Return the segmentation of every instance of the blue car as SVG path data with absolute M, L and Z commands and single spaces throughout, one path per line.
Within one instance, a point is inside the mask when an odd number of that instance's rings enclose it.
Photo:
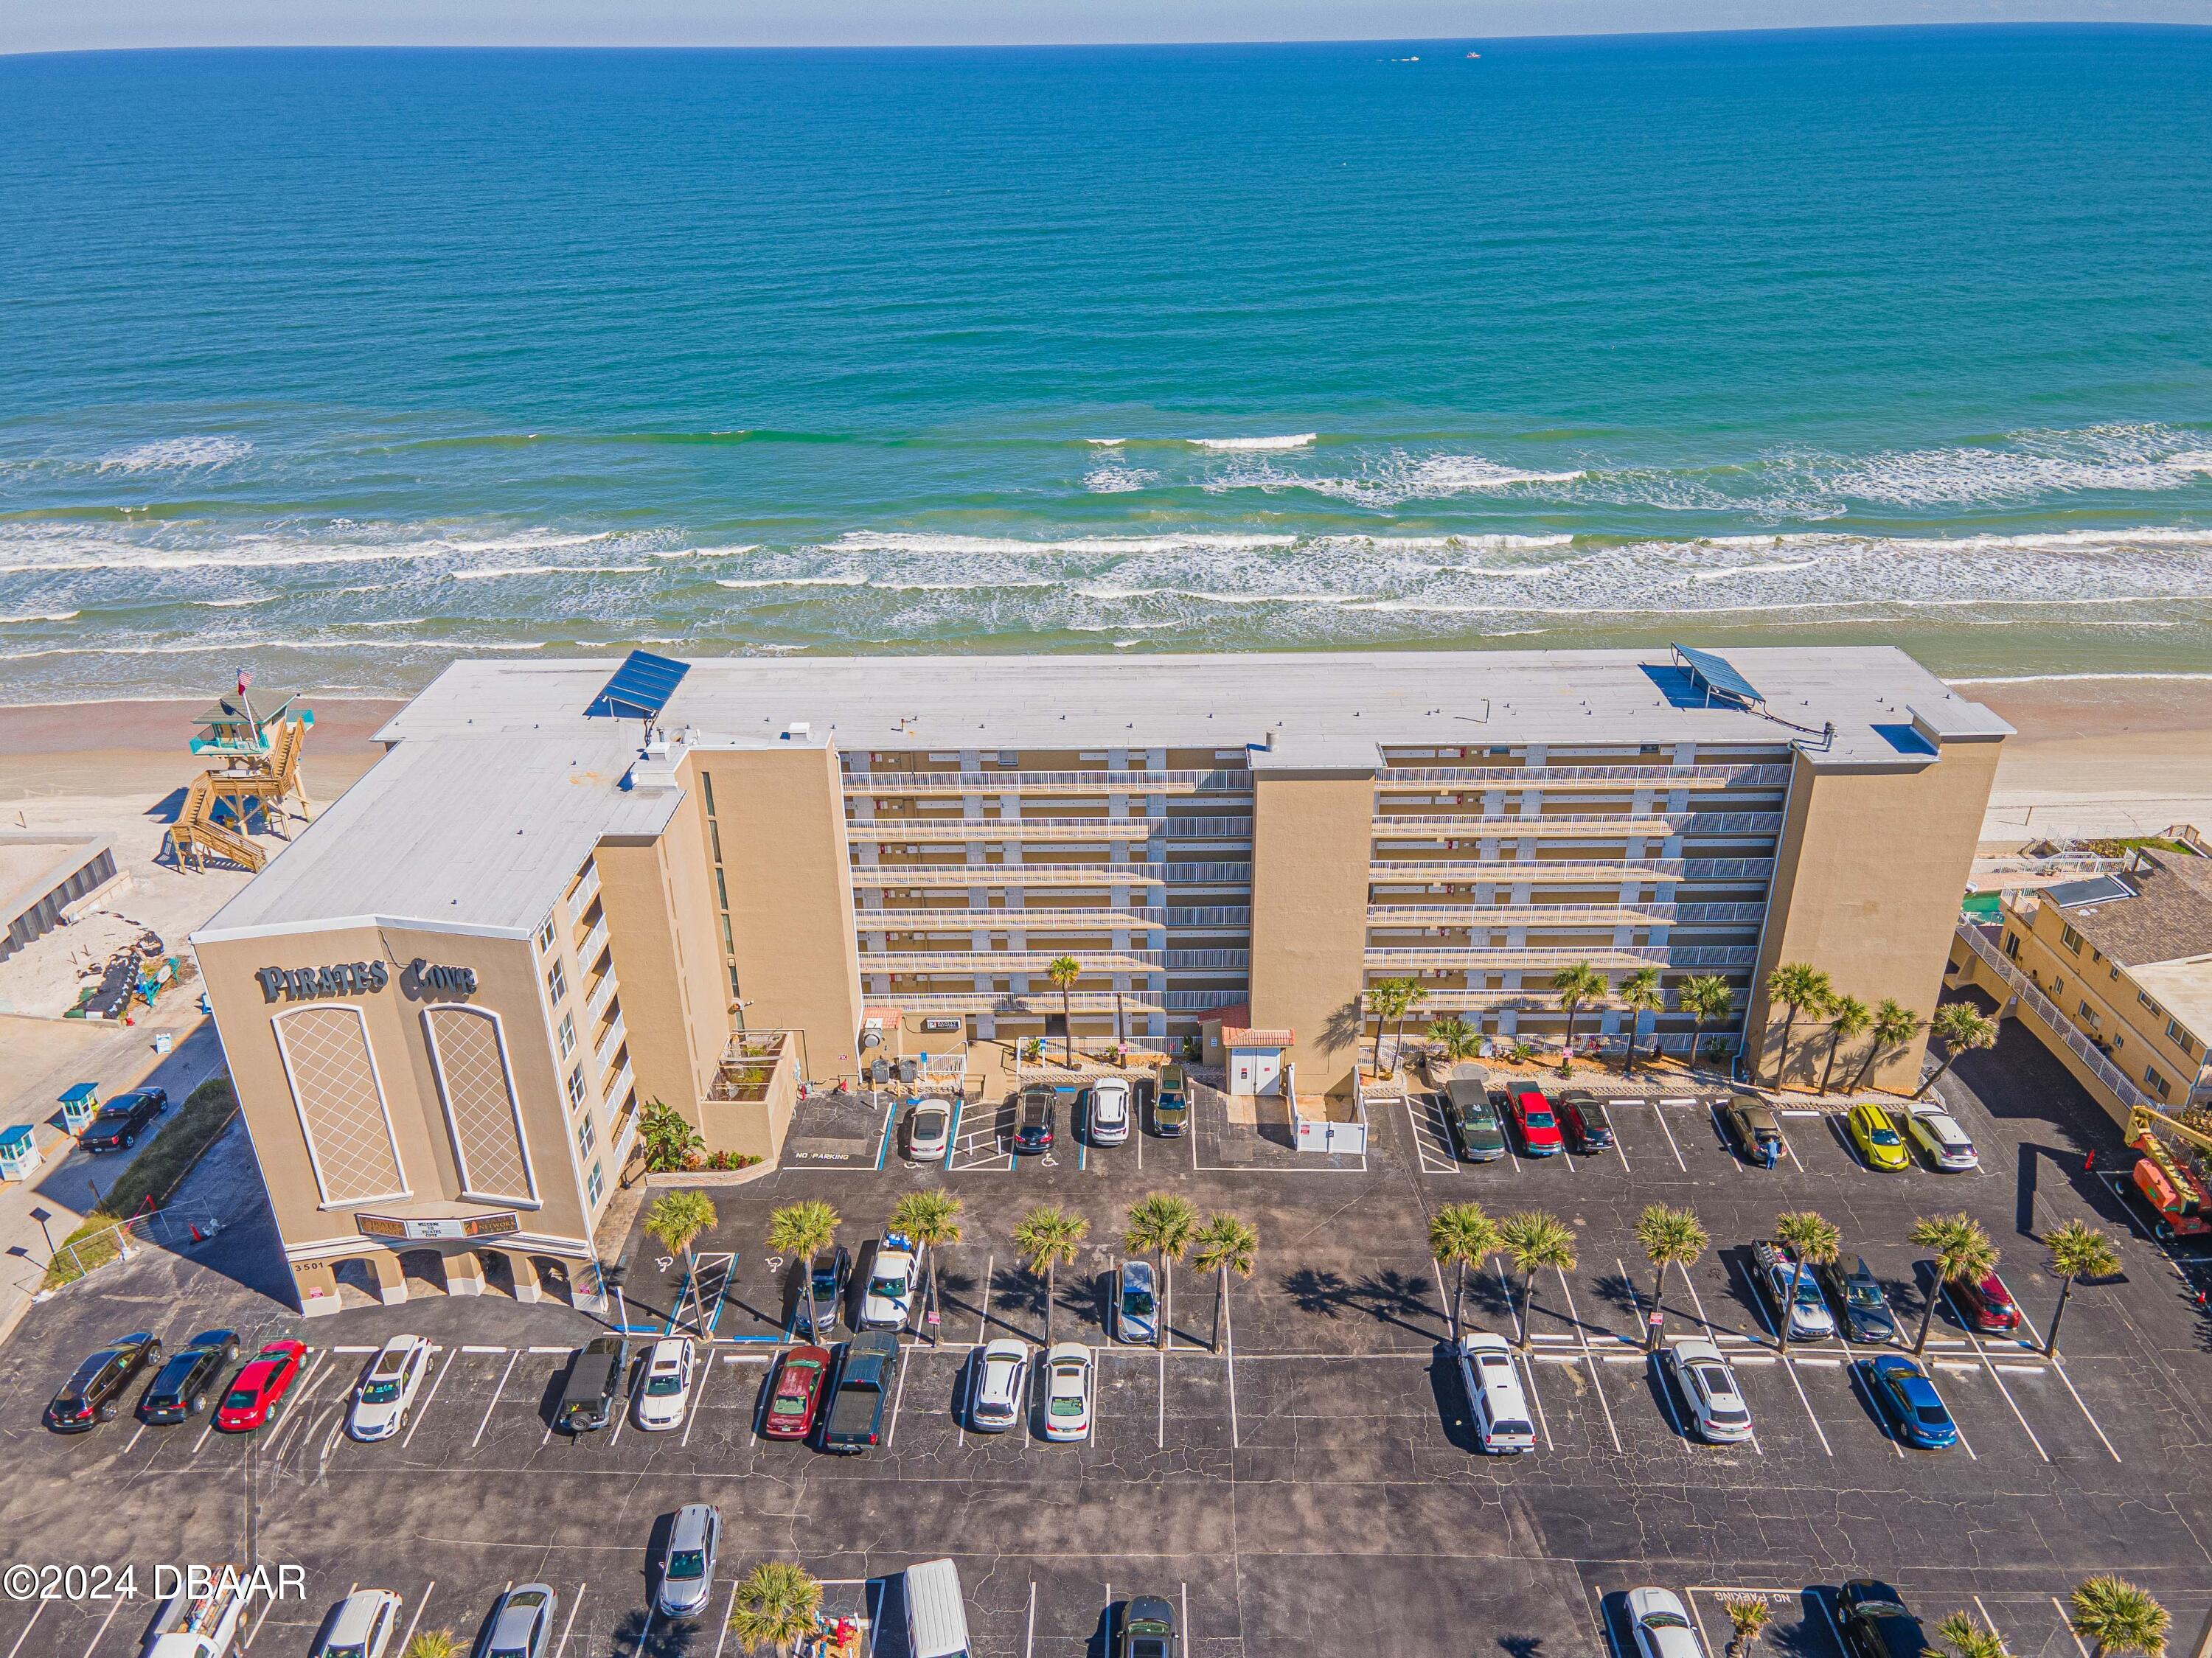
M 1917 1362 L 1903 1356 L 1886 1355 L 1863 1362 L 1859 1368 L 1882 1412 L 1905 1442 L 1918 1448 L 1939 1449 L 1950 1448 L 1958 1442 L 1958 1431 L 1952 1418 L 1929 1378 Z

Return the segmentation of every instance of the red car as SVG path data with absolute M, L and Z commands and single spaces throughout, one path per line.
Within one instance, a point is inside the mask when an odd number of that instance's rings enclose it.
M 813 1427 L 823 1384 L 833 1362 L 832 1354 L 819 1346 L 804 1345 L 793 1348 L 783 1358 L 766 1413 L 762 1432 L 769 1438 L 800 1439 L 807 1436 Z
M 227 1432 L 249 1431 L 264 1425 L 301 1374 L 308 1348 L 298 1340 L 281 1340 L 268 1344 L 240 1370 L 216 1412 L 215 1426 Z
M 1967 1281 L 1951 1287 L 1965 1318 L 1976 1331 L 1986 1333 L 2012 1333 L 2021 1329 L 2022 1321 L 2019 1309 L 2000 1277 L 1994 1271 L 1977 1281 Z
M 1565 1151 L 1564 1139 L 1550 1101 L 1540 1090 L 1528 1089 L 1514 1091 L 1510 1096 L 1513 1114 L 1526 1155 L 1534 1157 L 1547 1157 Z

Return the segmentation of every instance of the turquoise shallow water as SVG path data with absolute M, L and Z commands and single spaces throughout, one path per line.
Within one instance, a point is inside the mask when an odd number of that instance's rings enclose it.
M 1112 649 L 1888 639 L 1962 675 L 2204 671 L 2212 649 L 2212 30 L 2050 27 L 1376 46 L 920 52 L 213 52 L 0 59 L 0 697 L 35 701 L 214 684 L 246 662 L 267 682 L 380 691 L 418 684 L 453 653 L 650 644 L 673 650 Z

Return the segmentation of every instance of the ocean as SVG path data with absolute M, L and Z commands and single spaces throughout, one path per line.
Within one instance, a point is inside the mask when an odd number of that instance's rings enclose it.
M 409 690 L 461 653 L 1177 651 L 1893 641 L 1960 677 L 2212 670 L 2212 29 L 2068 27 L 1850 31 L 1389 45 L 922 52 L 188 52 L 0 58 L 0 701 L 201 692 L 252 666 L 259 683 L 342 695 Z

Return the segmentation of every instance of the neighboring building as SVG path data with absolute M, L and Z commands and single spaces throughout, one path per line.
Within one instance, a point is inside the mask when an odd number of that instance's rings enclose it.
M 2185 853 L 2144 848 L 2115 874 L 2007 895 L 2002 909 L 2002 951 L 2155 1110 L 2212 1102 L 2212 859 Z M 2104 1102 L 2119 1116 L 2129 1102 L 2117 1096 Z
M 117 868 L 112 841 L 106 835 L 57 831 L 0 830 L 0 960 L 4 960 L 43 935 L 97 908 L 130 887 L 131 877 Z
M 935 1048 L 1061 1034 L 1064 1000 L 1047 975 L 1062 955 L 1081 969 L 1064 1005 L 1078 1040 L 1173 1047 L 1225 1011 L 1284 1036 L 1302 1095 L 1347 1086 L 1368 984 L 1414 975 L 1430 992 L 1413 1023 L 1456 1011 L 1492 1033 L 1556 1037 L 1565 1024 L 1547 987 L 1562 964 L 1720 975 L 1737 987 L 1737 1013 L 1717 1035 L 1762 1032 L 1754 1060 L 1770 1069 L 1781 1031 L 1757 986 L 1778 961 L 1814 960 L 1850 993 L 1930 1010 L 2006 727 L 1893 649 L 1626 652 L 729 660 L 668 665 L 665 706 L 605 691 L 609 662 L 457 663 L 378 734 L 392 750 L 194 939 L 284 1235 L 304 1289 L 328 1291 L 338 1262 L 398 1291 L 398 1245 L 441 1252 L 456 1288 L 551 1260 L 581 1264 L 647 1099 L 684 1110 L 714 1150 L 778 1154 L 795 1071 L 817 1082 L 854 1072 L 867 1023 Z M 498 1250 L 454 1234 L 467 1218 L 507 1230 Z M 1884 1061 L 1881 1079 L 1917 1076 L 1918 1042 Z M 1669 1005 L 1657 1034 L 1680 1052 L 1691 1023 Z M 1586 1008 L 1581 1029 L 1619 1035 L 1622 1012 Z M 767 1029 L 771 1058 L 748 1062 L 731 1044 Z M 659 739 L 605 710 L 658 711 Z

